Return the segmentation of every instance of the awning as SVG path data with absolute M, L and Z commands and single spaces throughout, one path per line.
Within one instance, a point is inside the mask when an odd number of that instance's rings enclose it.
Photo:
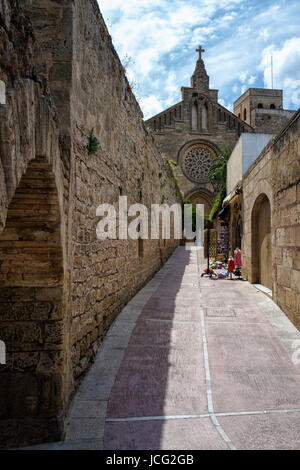
M 230 213 L 230 207 L 228 204 L 226 207 L 221 210 L 218 214 L 218 217 L 224 220 L 228 218 Z

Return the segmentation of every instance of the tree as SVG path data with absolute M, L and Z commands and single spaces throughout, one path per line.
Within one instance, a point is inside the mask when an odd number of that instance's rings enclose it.
M 209 176 L 209 181 L 218 181 L 219 185 L 219 190 L 216 196 L 215 201 L 209 216 L 210 221 L 214 220 L 219 209 L 222 203 L 223 198 L 226 196 L 227 171 L 227 164 L 232 152 L 231 147 L 227 146 L 219 155 L 215 162 L 210 169 Z

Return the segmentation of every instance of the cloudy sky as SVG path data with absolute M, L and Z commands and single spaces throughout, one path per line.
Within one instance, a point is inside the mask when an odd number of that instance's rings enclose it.
M 198 55 L 195 50 L 201 43 L 205 50 L 204 59 L 207 71 L 210 76 L 210 87 L 219 89 L 219 102 L 231 110 L 234 101 L 249 87 L 271 87 L 271 55 L 273 55 L 274 79 L 274 88 L 284 89 L 284 108 L 289 109 L 298 109 L 300 105 L 300 0 L 98 0 L 100 8 L 120 58 L 126 66 L 129 79 L 134 85 L 134 89 L 146 119 L 181 100 L 180 86 L 189 86 Z

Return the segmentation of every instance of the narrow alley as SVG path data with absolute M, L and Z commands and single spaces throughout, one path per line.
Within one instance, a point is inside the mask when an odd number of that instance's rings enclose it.
M 300 334 L 271 299 L 247 282 L 201 278 L 205 262 L 196 251 L 188 251 L 180 246 L 159 273 L 128 303 L 112 326 L 90 370 L 85 377 L 71 405 L 65 442 L 41 445 L 34 448 L 60 449 L 155 450 L 174 449 L 186 450 L 207 449 L 298 449 L 300 444 L 300 366 L 293 363 L 292 359 L 295 355 L 294 344 L 299 344 Z

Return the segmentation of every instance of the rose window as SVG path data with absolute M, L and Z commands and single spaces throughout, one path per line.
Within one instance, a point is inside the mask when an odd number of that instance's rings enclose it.
M 184 157 L 182 166 L 183 170 L 187 177 L 191 179 L 196 182 L 208 182 L 208 177 L 209 171 L 213 163 L 214 158 L 214 154 L 208 147 L 204 146 L 197 145 L 190 148 Z

